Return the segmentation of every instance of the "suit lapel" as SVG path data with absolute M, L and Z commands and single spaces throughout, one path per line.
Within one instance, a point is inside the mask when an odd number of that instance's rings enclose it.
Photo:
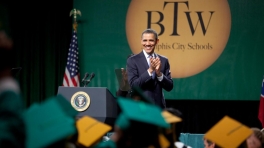
M 143 51 L 138 55 L 140 55 L 140 59 L 138 60 L 142 61 L 142 65 L 143 64 L 145 69 L 148 69 L 149 67 L 148 63 L 143 52 Z

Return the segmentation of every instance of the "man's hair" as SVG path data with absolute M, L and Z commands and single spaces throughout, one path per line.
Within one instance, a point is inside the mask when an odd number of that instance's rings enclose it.
M 261 142 L 263 148 L 264 144 L 264 132 L 262 128 L 262 130 L 258 128 L 254 127 L 253 127 L 250 129 L 254 132 L 253 133 L 260 142 Z
M 152 29 L 149 28 L 149 29 L 144 30 L 142 33 L 141 38 L 143 35 L 144 34 L 154 34 L 156 41 L 158 39 L 158 35 L 156 31 Z

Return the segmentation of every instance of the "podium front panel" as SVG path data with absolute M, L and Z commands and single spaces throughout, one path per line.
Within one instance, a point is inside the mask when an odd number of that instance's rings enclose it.
M 113 119 L 114 121 L 117 116 L 117 106 L 116 99 L 107 88 L 101 87 L 67 87 L 59 86 L 57 94 L 61 94 L 62 95 L 71 103 L 72 103 L 74 94 L 78 93 L 79 92 L 84 92 L 88 95 L 90 99 L 90 103 L 87 109 L 83 111 L 77 111 L 79 112 L 76 118 L 80 118 L 85 115 L 92 117 L 100 121 L 105 123 L 110 121 L 112 125 Z

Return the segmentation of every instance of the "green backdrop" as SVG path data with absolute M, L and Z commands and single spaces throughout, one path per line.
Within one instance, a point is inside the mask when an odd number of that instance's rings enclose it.
M 264 72 L 263 63 L 264 49 L 263 35 L 264 19 L 264 1 L 260 0 L 233 0 L 229 2 L 231 11 L 231 33 L 226 48 L 216 62 L 204 71 L 196 75 L 186 78 L 174 79 L 174 89 L 170 92 L 165 92 L 165 99 L 171 99 L 210 100 L 258 100 L 260 95 L 261 86 Z M 81 79 L 85 72 L 94 72 L 96 75 L 88 87 L 107 87 L 114 95 L 119 86 L 114 71 L 115 68 L 125 67 L 127 55 L 131 53 L 126 37 L 125 24 L 127 9 L 131 0 L 98 0 L 94 1 L 88 0 L 74 0 L 74 8 L 78 9 L 82 12 L 82 16 L 77 18 L 79 22 L 78 31 L 78 38 L 80 54 L 80 63 Z

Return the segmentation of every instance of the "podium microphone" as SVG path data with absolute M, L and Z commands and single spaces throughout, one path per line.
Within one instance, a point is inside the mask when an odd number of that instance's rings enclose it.
M 90 77 L 88 81 L 90 82 L 95 76 L 96 75 L 92 72 Z
M 86 72 L 84 78 L 82 79 L 82 83 L 86 80 L 89 75 L 90 74 Z
M 90 78 L 87 80 L 85 80 L 85 84 L 84 87 L 86 87 L 94 77 L 95 75 L 92 71 Z

